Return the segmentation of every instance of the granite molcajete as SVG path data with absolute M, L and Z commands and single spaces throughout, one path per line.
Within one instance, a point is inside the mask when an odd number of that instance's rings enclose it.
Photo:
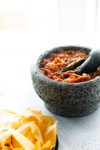
M 80 50 L 85 51 L 89 53 L 91 50 L 91 49 L 83 47 L 67 46 L 63 47 L 58 47 L 48 51 L 43 54 L 39 57 L 35 66 L 33 65 L 32 64 L 31 72 L 33 84 L 35 90 L 38 95 L 45 103 L 45 105 L 50 111 L 55 113 L 56 114 L 67 117 L 75 117 L 84 116 L 89 114 L 95 111 L 99 105 L 100 97 L 100 76 L 96 77 L 96 78 L 89 81 L 77 83 L 63 83 L 55 81 L 46 77 L 43 73 L 41 69 L 41 64 L 42 60 L 48 56 L 52 53 L 55 53 L 59 51 L 76 50 Z

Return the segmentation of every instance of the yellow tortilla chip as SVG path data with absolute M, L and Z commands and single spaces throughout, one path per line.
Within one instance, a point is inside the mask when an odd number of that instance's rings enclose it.
M 23 112 L 25 113 L 20 114 L 7 110 L 0 111 L 0 150 L 52 150 L 56 143 L 57 127 L 57 123 L 55 118 L 54 117 L 46 116 L 41 113 L 41 111 L 34 110 L 30 108 Z
M 37 141 L 35 144 L 35 146 L 34 150 L 41 150 L 41 141 Z
M 3 149 L 3 146 L 7 145 L 5 144 L 10 144 L 11 142 L 11 133 L 8 131 L 4 131 L 6 132 L 2 132 L 0 135 L 0 145 Z
M 10 150 L 10 147 L 8 146 L 4 146 L 2 150 Z
M 29 139 L 29 140 L 33 142 L 37 140 L 43 141 L 42 140 L 42 136 L 40 130 L 36 124 L 35 124 L 33 120 L 32 122 L 30 122 L 22 126 L 18 129 L 17 128 L 17 132 L 19 132 Z
M 51 141 L 51 143 L 53 146 L 56 142 L 56 133 L 57 133 L 56 129 L 57 123 L 55 123 L 55 124 L 49 127 L 48 128 L 45 135 L 45 140 L 47 141 Z M 52 137 L 52 138 L 51 139 L 51 137 Z
M 14 145 L 10 144 L 10 150 L 23 150 L 25 149 L 20 146 L 20 147 L 15 146 L 17 147 L 14 147 Z M 15 142 L 16 142 L 16 141 L 15 140 Z
M 46 150 L 50 149 L 51 143 L 51 141 L 47 141 L 42 147 L 42 150 Z
M 24 136 L 20 133 L 12 129 L 10 129 L 10 131 L 12 135 L 19 143 L 25 150 L 34 150 L 34 144 Z

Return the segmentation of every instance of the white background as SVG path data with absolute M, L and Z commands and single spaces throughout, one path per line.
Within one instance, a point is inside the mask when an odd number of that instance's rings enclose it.
M 56 46 L 63 45 L 61 44 L 68 45 L 72 44 L 75 45 L 84 45 L 97 47 L 99 46 L 100 26 L 100 16 L 99 14 L 96 18 L 96 5 L 97 0 L 41 0 L 8 0 L 0 0 L 0 55 L 27 55 L 34 56 L 34 58 L 41 53 L 41 52 L 53 47 Z M 100 1 L 98 0 L 99 3 L 98 8 L 98 12 L 100 15 Z M 97 19 L 97 24 L 96 22 Z

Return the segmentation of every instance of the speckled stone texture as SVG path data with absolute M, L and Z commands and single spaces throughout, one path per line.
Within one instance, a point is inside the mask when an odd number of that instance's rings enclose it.
M 95 79 L 85 82 L 77 83 L 63 83 L 52 80 L 46 77 L 42 72 L 40 68 L 42 60 L 53 52 L 55 52 L 63 50 L 79 50 L 79 49 L 83 51 L 84 50 L 88 52 L 90 52 L 90 49 L 82 47 L 76 47 L 71 46 L 67 47 L 61 47 L 50 50 L 41 55 L 37 61 L 36 66 L 33 66 L 32 64 L 31 72 L 33 84 L 35 90 L 38 95 L 45 103 L 45 105 L 48 109 L 56 114 L 67 117 L 75 117 L 84 116 L 89 114 L 95 111 L 99 105 L 100 97 L 100 77 L 96 77 Z

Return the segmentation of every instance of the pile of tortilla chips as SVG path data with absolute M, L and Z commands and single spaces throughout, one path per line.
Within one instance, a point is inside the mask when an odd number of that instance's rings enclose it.
M 56 142 L 56 136 L 57 132 L 56 129 L 57 123 L 54 117 L 47 116 L 43 115 L 40 111 L 36 111 L 32 109 L 28 108 L 24 113 L 20 115 L 17 113 L 6 110 L 4 110 L 0 111 L 0 150 L 53 150 L 55 146 Z

